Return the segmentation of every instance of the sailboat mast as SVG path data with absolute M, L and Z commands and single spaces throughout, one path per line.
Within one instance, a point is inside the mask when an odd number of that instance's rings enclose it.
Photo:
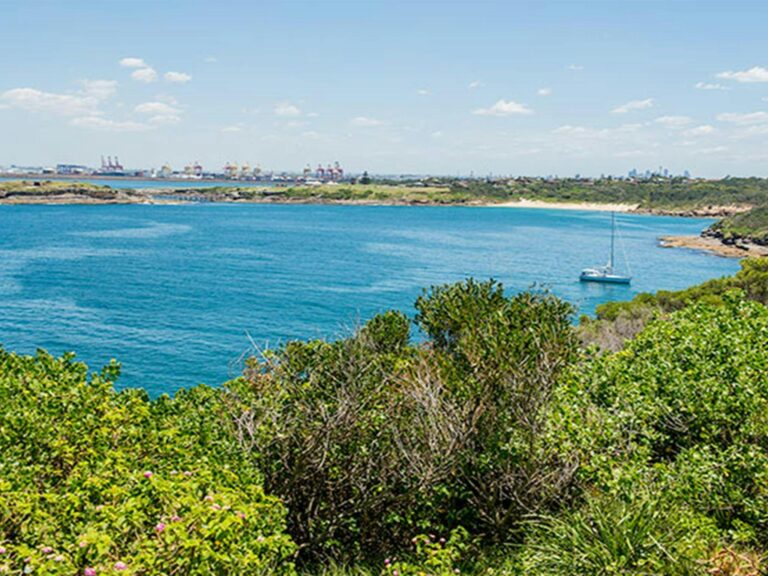
M 611 212 L 612 218 L 611 241 L 611 246 L 610 257 L 608 267 L 611 272 L 613 268 L 614 258 L 615 231 L 615 212 Z

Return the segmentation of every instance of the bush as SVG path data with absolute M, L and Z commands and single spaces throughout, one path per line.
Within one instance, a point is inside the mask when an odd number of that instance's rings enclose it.
M 571 308 L 550 295 L 525 293 L 507 299 L 500 284 L 468 282 L 433 288 L 417 301 L 417 322 L 429 339 L 421 345 L 409 345 L 406 319 L 394 312 L 374 318 L 352 337 L 336 342 L 293 342 L 252 365 L 243 379 L 230 383 L 230 402 L 241 443 L 264 473 L 266 490 L 280 496 L 289 508 L 288 530 L 308 557 L 330 555 L 377 557 L 406 544 L 413 534 L 426 531 L 447 532 L 459 526 L 497 540 L 510 539 L 523 516 L 555 502 L 568 488 L 574 464 L 557 456 L 541 439 L 549 401 L 558 377 L 575 356 L 576 345 L 570 321 Z
M 252 468 L 239 466 L 243 459 L 225 428 L 215 392 L 204 387 L 151 403 L 142 391 L 114 392 L 111 382 L 120 371 L 113 363 L 99 375 L 88 376 L 85 365 L 75 362 L 71 354 L 58 359 L 41 352 L 35 358 L 0 353 L 0 572 L 61 574 L 112 573 L 159 574 L 181 570 L 184 574 L 291 574 L 294 545 L 284 530 L 284 509 L 276 499 L 265 495 Z
M 755 544 L 768 541 L 768 417 L 768 309 L 735 293 L 726 294 L 721 305 L 695 304 L 654 322 L 617 354 L 598 357 L 574 371 L 570 384 L 559 391 L 558 414 L 552 421 L 555 436 L 565 444 L 560 450 L 573 450 L 581 457 L 580 480 L 612 491 L 635 484 L 648 474 L 659 479 L 668 495 L 715 520 L 725 538 Z
M 588 576 L 604 574 L 685 576 L 704 573 L 703 562 L 716 533 L 706 522 L 692 516 L 687 510 L 655 496 L 640 492 L 625 498 L 597 495 L 589 497 L 582 507 L 533 524 L 524 552 L 524 573 L 539 576 L 581 575 Z
M 434 535 L 420 535 L 413 538 L 412 543 L 415 549 L 413 555 L 407 560 L 394 560 L 386 559 L 382 576 L 454 576 L 460 572 L 459 565 L 463 558 L 468 546 L 468 535 L 465 529 L 459 528 L 453 530 L 448 538 L 438 538 Z

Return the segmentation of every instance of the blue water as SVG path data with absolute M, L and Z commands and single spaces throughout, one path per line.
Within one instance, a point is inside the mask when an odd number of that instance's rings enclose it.
M 239 372 L 238 359 L 251 349 L 251 339 L 259 346 L 274 346 L 293 338 L 337 337 L 377 312 L 396 307 L 412 314 L 412 304 L 422 287 L 469 277 L 498 278 L 512 293 L 537 284 L 547 286 L 588 314 L 602 301 L 631 298 L 636 292 L 680 288 L 737 271 L 738 262 L 687 250 L 659 248 L 656 238 L 664 234 L 697 234 L 710 220 L 628 215 L 617 217 L 624 245 L 635 279 L 631 286 L 583 284 L 576 280 L 581 267 L 605 263 L 609 246 L 610 217 L 606 213 L 550 210 L 446 207 L 376 207 L 237 204 L 196 204 L 171 206 L 0 206 L 0 341 L 6 349 L 28 353 L 40 346 L 58 354 L 72 349 L 95 370 L 114 357 L 123 363 L 122 385 L 142 386 L 155 394 L 202 382 L 216 385 Z
M 265 181 L 261 182 L 255 181 L 221 181 L 199 180 L 184 180 L 180 181 L 159 179 L 135 179 L 101 178 L 86 177 L 82 178 L 68 178 L 64 179 L 53 176 L 33 177 L 0 177 L 0 181 L 17 181 L 21 180 L 36 181 L 43 181 L 47 180 L 67 182 L 80 182 L 103 186 L 108 186 L 114 189 L 147 189 L 151 188 L 178 189 L 221 187 L 247 187 L 251 186 L 262 187 L 270 187 L 275 186 L 275 182 Z

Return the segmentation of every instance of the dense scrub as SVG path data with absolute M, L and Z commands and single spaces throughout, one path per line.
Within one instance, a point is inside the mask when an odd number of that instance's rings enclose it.
M 243 379 L 230 385 L 240 407 L 236 416 L 243 444 L 265 476 L 265 488 L 281 497 L 289 508 L 289 531 L 309 555 L 377 555 L 402 546 L 419 531 L 436 530 L 444 534 L 460 525 L 490 540 L 509 541 L 524 516 L 550 507 L 567 497 L 574 464 L 555 455 L 543 441 L 544 413 L 560 373 L 575 359 L 576 344 L 570 324 L 570 307 L 550 295 L 526 293 L 506 299 L 499 284 L 470 282 L 435 289 L 417 301 L 417 323 L 431 341 L 426 347 L 409 344 L 409 321 L 399 312 L 377 316 L 353 337 L 335 342 L 293 342 L 261 363 L 254 363 Z
M 276 498 L 263 494 L 258 471 L 242 464 L 243 460 L 225 422 L 215 389 L 198 388 L 178 394 L 174 400 L 164 397 L 151 402 L 140 389 L 115 393 L 111 382 L 119 368 L 112 364 L 99 375 L 88 376 L 85 366 L 66 356 L 58 360 L 42 352 L 35 357 L 22 357 L 0 351 L 0 574 L 98 574 L 291 574 L 294 544 L 283 531 L 285 510 Z
M 738 275 L 680 293 L 653 296 L 654 312 L 620 351 L 608 354 L 580 348 L 570 306 L 543 292 L 506 296 L 498 283 L 471 281 L 429 289 L 417 300 L 415 321 L 424 339 L 414 343 L 410 320 L 399 311 L 378 315 L 349 337 L 336 341 L 291 342 L 250 361 L 242 377 L 217 390 L 203 387 L 150 401 L 141 391 L 112 391 L 115 366 L 91 377 L 70 357 L 0 355 L 0 569 L 44 573 L 231 574 L 292 573 L 294 559 L 306 574 L 448 575 L 457 573 L 525 575 L 761 574 L 768 535 L 768 312 L 768 272 L 764 261 L 746 262 Z

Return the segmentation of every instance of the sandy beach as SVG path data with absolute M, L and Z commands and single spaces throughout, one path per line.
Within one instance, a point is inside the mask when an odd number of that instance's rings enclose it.
M 525 199 L 522 198 L 517 201 L 489 204 L 484 206 L 499 208 L 534 208 L 553 209 L 574 210 L 618 212 L 633 212 L 637 210 L 639 205 L 635 204 L 607 203 L 590 203 L 545 201 Z

